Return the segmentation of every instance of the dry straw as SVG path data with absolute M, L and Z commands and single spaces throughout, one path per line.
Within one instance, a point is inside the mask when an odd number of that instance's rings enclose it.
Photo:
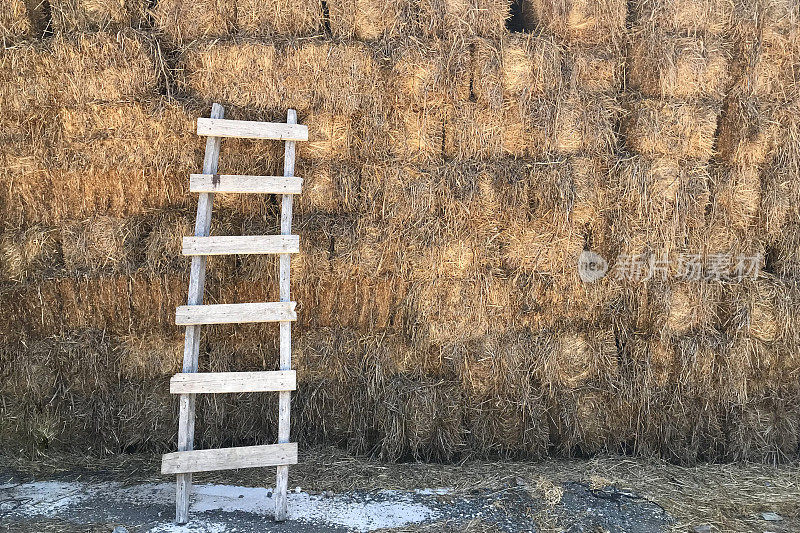
M 731 28 L 734 5 L 753 4 L 757 2 L 731 2 L 727 0 L 649 0 L 630 4 L 633 16 L 638 24 L 670 33 L 687 34 L 694 36 L 713 36 L 725 34 Z M 736 20 L 746 20 L 746 16 L 742 18 Z
M 114 102 L 157 94 L 159 85 L 159 70 L 150 39 L 130 29 L 117 33 L 94 33 L 55 38 L 47 41 L 27 43 L 0 51 L 0 75 L 3 81 L 0 91 L 0 101 L 6 115 L 13 117 L 28 116 L 31 109 L 44 111 L 54 106 L 74 105 L 96 101 Z
M 324 5 L 311 1 L 160 1 L 152 9 L 153 32 L 175 49 L 160 55 L 151 35 L 134 31 L 58 34 L 64 27 L 95 30 L 137 24 L 136 5 L 52 0 L 54 37 L 1 50 L 2 176 L 15 187 L 0 188 L 0 323 L 4 324 L 0 364 L 22 379 L 0 384 L 6 401 L 0 441 L 49 448 L 93 445 L 111 451 L 162 451 L 173 445 L 174 417 L 166 380 L 180 367 L 181 337 L 173 325 L 174 307 L 185 301 L 187 261 L 181 255 L 181 237 L 191 232 L 193 199 L 186 191 L 186 172 L 200 169 L 202 144 L 192 126 L 214 100 L 224 103 L 228 118 L 281 121 L 293 106 L 312 136 L 300 149 L 297 173 L 306 180 L 296 206 L 303 251 L 293 259 L 293 296 L 300 302 L 297 340 L 299 441 L 331 443 L 387 459 L 454 460 L 471 456 L 529 457 L 616 451 L 658 454 L 676 461 L 741 458 L 782 460 L 797 454 L 796 309 L 798 160 L 795 114 L 796 6 L 775 1 L 729 10 L 716 0 L 631 3 L 627 31 L 625 2 L 523 2 L 537 32 L 514 35 L 503 30 L 508 1 L 326 2 L 332 39 L 325 39 Z M 594 250 L 612 261 L 619 254 L 642 254 L 646 260 L 684 253 L 763 254 L 760 279 L 743 283 L 676 280 L 672 266 L 667 280 L 582 282 L 575 266 L 582 250 Z M 274 406 L 256 398 L 213 398 L 200 405 L 203 447 L 254 444 L 275 435 Z M 278 359 L 275 327 L 207 327 L 200 368 L 207 371 L 274 369 Z M 206 302 L 273 301 L 278 293 L 274 257 L 246 257 L 209 260 Z M 279 207 L 276 199 L 216 195 L 214 235 L 274 234 Z M 272 175 L 282 172 L 281 144 L 231 139 L 222 144 L 221 172 Z M 46 27 L 35 21 L 27 35 L 40 35 Z
M 557 92 L 561 87 L 561 70 L 563 51 L 553 39 L 544 36 L 528 35 L 509 35 L 499 41 L 479 40 L 474 44 L 473 53 L 472 90 L 478 102 L 495 109 L 501 108 L 504 102 L 524 102 L 532 98 L 550 95 Z
M 719 105 L 701 101 L 691 102 L 676 100 L 641 99 L 630 103 L 628 113 L 624 121 L 626 144 L 631 151 L 646 155 L 664 155 L 680 158 L 693 158 L 708 159 L 714 155 L 714 143 Z
M 160 0 L 151 11 L 155 26 L 162 31 L 169 42 L 180 46 L 187 45 L 199 39 L 226 37 L 232 35 L 251 37 L 272 37 L 276 35 L 297 36 L 319 35 L 322 31 L 322 3 L 311 0 Z
M 383 2 L 368 0 L 330 0 L 326 4 L 330 29 L 334 37 L 372 41 L 382 38 L 397 39 L 411 35 L 422 37 L 450 38 L 454 36 L 467 37 L 499 37 L 504 33 L 506 20 L 509 16 L 510 1 L 506 0 L 394 0 Z
M 185 75 L 180 86 L 207 101 L 213 100 L 254 110 L 285 114 L 285 108 L 295 108 L 302 114 L 310 111 L 369 112 L 376 106 L 382 95 L 379 68 L 370 48 L 360 43 L 332 44 L 314 40 L 289 43 L 266 44 L 261 42 L 207 42 L 187 49 L 182 53 L 181 62 Z
M 664 34 L 660 32 L 641 32 L 634 36 L 633 44 L 629 52 L 627 71 L 630 88 L 652 97 L 687 98 L 708 98 L 721 99 L 726 93 L 729 83 L 728 65 L 730 60 L 730 52 L 726 49 L 725 42 L 677 35 Z
M 611 43 L 617 41 L 624 33 L 627 10 L 627 3 L 621 0 L 603 0 L 599 1 L 577 0 L 523 0 L 522 5 L 523 15 L 527 18 L 529 27 L 540 27 L 565 40 L 587 44 Z
M 49 5 L 52 27 L 53 31 L 67 33 L 91 30 L 128 27 L 140 27 L 146 20 L 149 3 L 147 0 L 123 0 L 115 2 L 110 2 L 102 0 L 50 0 Z
M 29 16 L 27 7 L 24 0 L 9 0 L 0 14 L 0 41 L 5 45 L 10 43 L 18 39 L 29 37 L 34 30 L 32 22 Z
M 66 219 L 82 218 L 94 214 L 119 216 L 140 213 L 149 208 L 183 203 L 186 186 L 186 168 L 198 168 L 200 149 L 194 141 L 193 120 L 200 112 L 158 98 L 133 104 L 90 104 L 62 108 L 45 122 L 27 125 L 4 147 L 5 167 L 3 172 L 17 184 L 12 193 L 4 189 L 0 194 L 0 200 L 8 217 L 21 217 L 30 222 L 39 221 L 54 225 Z

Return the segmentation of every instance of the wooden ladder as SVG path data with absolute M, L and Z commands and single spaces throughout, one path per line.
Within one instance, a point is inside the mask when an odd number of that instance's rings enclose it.
M 297 443 L 290 443 L 290 394 L 296 387 L 296 376 L 291 364 L 291 321 L 296 320 L 295 302 L 290 301 L 290 254 L 299 252 L 299 237 L 291 234 L 293 195 L 301 193 L 302 179 L 294 176 L 295 141 L 308 141 L 308 126 L 297 124 L 296 111 L 288 109 L 287 124 L 224 120 L 224 107 L 214 103 L 210 118 L 198 118 L 197 134 L 207 137 L 203 173 L 190 175 L 190 191 L 199 193 L 194 237 L 183 238 L 183 254 L 192 257 L 187 305 L 178 307 L 176 313 L 176 325 L 186 326 L 183 372 L 170 378 L 170 393 L 180 395 L 178 452 L 165 454 L 162 459 L 162 474 L 177 474 L 176 520 L 180 525 L 188 522 L 192 473 L 197 472 L 254 467 L 277 466 L 275 497 L 275 519 L 282 522 L 287 516 L 288 465 L 297 463 Z M 277 444 L 194 451 L 195 395 L 199 393 L 230 393 L 279 391 L 279 415 Z M 279 371 L 206 373 L 197 373 L 201 326 L 208 324 L 242 323 L 247 322 L 280 322 L 280 367 Z M 207 256 L 224 254 L 279 254 L 279 302 L 203 305 L 203 299 Z M 256 193 L 281 195 L 281 235 L 210 237 L 213 194 L 218 193 Z M 285 140 L 284 176 L 255 176 L 223 175 L 217 174 L 220 145 L 223 137 Z

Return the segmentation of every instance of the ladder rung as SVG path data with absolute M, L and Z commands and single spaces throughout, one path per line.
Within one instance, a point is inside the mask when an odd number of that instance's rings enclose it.
M 170 394 L 222 393 L 265 392 L 280 391 L 296 391 L 296 374 L 294 370 L 284 371 L 232 372 L 206 373 L 180 373 L 173 376 L 170 381 Z
M 295 312 L 296 302 L 268 302 L 264 303 L 252 303 L 179 306 L 176 311 L 176 325 L 195 325 L 262 322 L 296 321 L 297 317 Z
M 190 174 L 190 191 L 202 193 L 249 193 L 272 194 L 301 194 L 303 178 L 295 177 L 236 175 L 206 174 Z
M 202 255 L 260 254 L 299 253 L 299 235 L 269 235 L 267 236 L 237 236 L 183 237 L 183 255 L 189 256 Z
M 186 451 L 169 453 L 162 456 L 161 474 L 175 474 L 259 467 L 297 464 L 297 443 L 283 443 L 279 444 L 215 449 Z
M 308 141 L 308 129 L 307 125 L 232 120 L 204 118 L 198 118 L 197 129 L 197 134 L 202 136 L 284 140 L 293 141 Z

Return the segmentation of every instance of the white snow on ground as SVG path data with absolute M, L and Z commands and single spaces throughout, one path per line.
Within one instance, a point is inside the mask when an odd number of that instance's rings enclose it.
M 8 511 L 17 516 L 43 516 L 54 517 L 75 510 L 98 507 L 104 507 L 103 502 L 146 508 L 156 504 L 172 505 L 176 486 L 172 483 L 146 483 L 129 486 L 111 482 L 95 483 L 73 482 L 36 482 L 12 486 L 0 486 L 0 502 L 11 502 L 10 506 L 0 503 L 0 510 Z M 346 494 L 329 497 L 293 492 L 288 494 L 289 520 L 301 522 L 337 526 L 360 532 L 367 532 L 380 528 L 388 528 L 426 521 L 435 517 L 435 512 L 426 505 L 413 501 L 407 492 L 385 490 L 366 497 L 356 497 Z M 196 516 L 200 513 L 224 513 L 241 512 L 270 517 L 274 510 L 274 500 L 268 495 L 268 489 L 223 485 L 194 485 L 192 495 L 191 513 Z M 165 533 L 191 533 L 201 531 L 212 533 L 224 533 L 226 527 L 223 521 L 204 521 L 200 524 L 180 526 L 164 521 L 150 531 Z M 424 489 L 415 491 L 420 494 L 446 494 L 448 489 Z
M 307 522 L 323 522 L 365 532 L 381 528 L 399 527 L 411 523 L 419 523 L 433 518 L 434 513 L 429 507 L 411 500 L 400 492 L 394 491 L 380 491 L 378 495 L 386 496 L 377 501 L 354 502 L 340 497 L 325 498 L 304 493 L 289 495 L 289 518 Z
M 181 526 L 170 522 L 158 525 L 148 530 L 151 533 L 225 533 L 228 529 L 225 523 L 204 520 L 202 522 L 198 521 L 194 524 L 189 524 Z
M 0 489 L 0 511 L 7 512 L 11 511 L 20 515 L 36 515 L 48 517 L 57 516 L 60 511 L 76 505 L 89 496 L 82 483 L 75 483 L 52 481 L 45 481 L 14 485 L 3 485 Z

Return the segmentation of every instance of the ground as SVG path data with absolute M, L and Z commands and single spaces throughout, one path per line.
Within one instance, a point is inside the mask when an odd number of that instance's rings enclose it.
M 129 532 L 302 532 L 378 531 L 382 532 L 451 531 L 466 532 L 622 532 L 697 531 L 744 531 L 785 533 L 800 531 L 800 475 L 797 464 L 778 466 L 740 464 L 681 467 L 657 461 L 605 455 L 589 460 L 551 460 L 540 462 L 498 462 L 472 461 L 454 465 L 409 463 L 391 464 L 350 456 L 336 449 L 320 448 L 303 452 L 300 464 L 290 469 L 290 484 L 297 487 L 290 495 L 290 520 L 282 524 L 273 523 L 270 486 L 274 481 L 274 469 L 258 469 L 197 475 L 190 525 L 181 528 L 172 524 L 174 485 L 170 479 L 159 475 L 159 457 L 134 455 L 116 456 L 102 459 L 50 456 L 28 459 L 0 456 L 0 530 L 27 532 L 110 532 L 119 525 Z

